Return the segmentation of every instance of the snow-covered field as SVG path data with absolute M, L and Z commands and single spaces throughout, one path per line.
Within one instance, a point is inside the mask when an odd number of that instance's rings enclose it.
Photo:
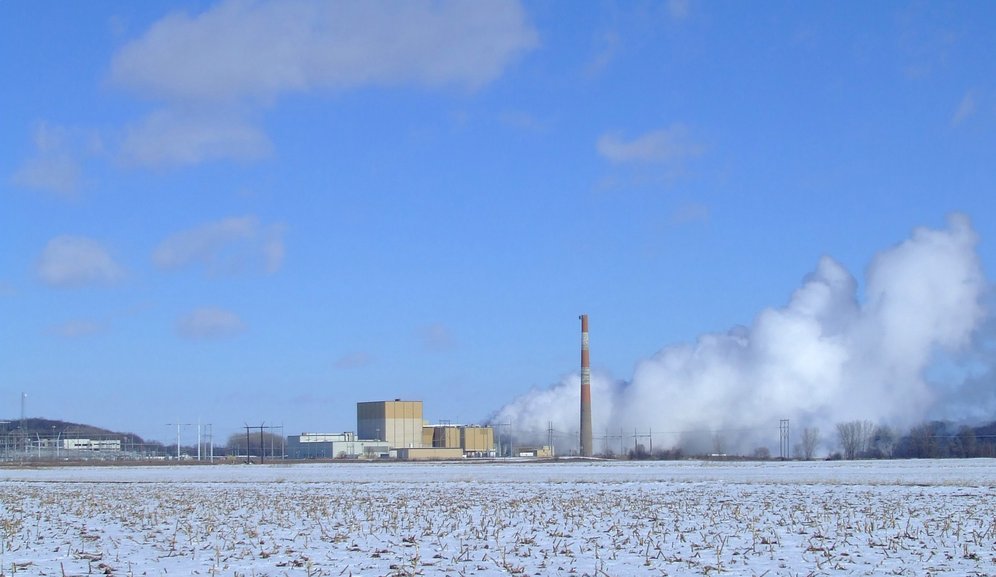
M 996 460 L 944 461 L 713 463 L 706 462 L 425 464 L 246 465 L 0 469 L 0 574 L 50 575 L 367 576 L 396 575 L 718 575 L 996 575 Z

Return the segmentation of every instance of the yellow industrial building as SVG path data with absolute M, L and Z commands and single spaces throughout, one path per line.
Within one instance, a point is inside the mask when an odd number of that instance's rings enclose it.
M 455 425 L 427 425 L 423 418 L 423 401 L 407 401 L 396 399 L 392 401 L 357 402 L 357 436 L 361 439 L 372 439 L 385 442 L 398 458 L 409 460 L 446 459 L 469 457 L 495 457 L 494 432 L 491 427 Z
M 477 457 L 494 456 L 494 433 L 491 427 L 457 425 L 425 425 L 422 430 L 423 447 L 442 448 L 448 449 L 457 448 L 461 449 L 466 456 L 473 456 Z

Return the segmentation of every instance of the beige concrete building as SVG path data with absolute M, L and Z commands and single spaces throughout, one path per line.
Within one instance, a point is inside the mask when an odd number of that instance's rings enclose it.
M 495 456 L 494 431 L 492 427 L 469 426 L 460 428 L 460 446 L 467 455 L 472 456 Z
M 438 425 L 434 426 L 423 426 L 423 446 L 437 448 L 461 448 L 461 438 L 460 427 L 449 425 Z
M 423 427 L 422 437 L 423 441 L 423 447 L 442 448 L 450 449 L 455 448 L 461 449 L 465 456 L 476 457 L 495 457 L 494 434 L 492 427 L 457 425 L 433 425 Z
M 423 401 L 404 401 L 397 399 L 393 401 L 378 401 L 357 403 L 357 436 L 361 439 L 368 439 L 384 441 L 393 449 L 408 448 L 421 448 L 423 444 Z
M 402 459 L 446 459 L 467 457 L 492 457 L 496 455 L 494 445 L 494 433 L 491 427 L 444 424 L 429 426 L 423 420 L 423 401 L 407 401 L 396 399 L 392 401 L 357 402 L 357 425 L 356 442 L 363 440 L 379 441 L 390 447 L 392 456 Z M 324 441 L 341 441 L 337 439 L 320 439 Z M 437 451 L 414 449 L 439 449 Z

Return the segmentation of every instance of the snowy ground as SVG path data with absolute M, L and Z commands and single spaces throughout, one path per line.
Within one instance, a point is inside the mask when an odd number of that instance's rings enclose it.
M 0 573 L 34 575 L 378 576 L 383 575 L 653 575 L 996 575 L 996 461 L 990 460 L 809 463 L 591 463 L 246 465 L 0 469 Z

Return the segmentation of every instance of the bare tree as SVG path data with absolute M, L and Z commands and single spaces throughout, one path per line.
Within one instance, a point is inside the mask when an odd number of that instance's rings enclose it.
M 869 421 L 851 421 L 837 424 L 836 427 L 841 448 L 843 450 L 845 459 L 854 459 L 867 453 L 876 427 Z
M 909 435 L 911 447 L 911 456 L 915 458 L 935 458 L 939 456 L 939 452 L 937 440 L 933 424 L 929 423 L 925 423 L 911 428 Z
M 635 448 L 629 451 L 628 455 L 630 460 L 643 460 L 648 459 L 652 456 L 647 450 L 645 446 L 641 443 L 635 446 Z
M 897 440 L 895 432 L 889 426 L 883 425 L 876 428 L 873 434 L 869 448 L 876 458 L 892 458 Z
M 977 440 L 975 431 L 970 427 L 966 426 L 962 426 L 959 430 L 955 439 L 956 443 L 957 456 L 962 457 L 973 457 L 977 456 Z
M 814 427 L 806 427 L 802 432 L 799 447 L 803 460 L 812 460 L 815 454 L 816 449 L 820 442 L 820 432 L 818 428 Z
M 256 456 L 263 455 L 267 458 L 275 456 L 280 457 L 283 449 L 283 438 L 279 435 L 273 433 L 267 432 L 260 433 L 257 426 L 256 431 L 252 432 L 248 435 L 248 440 L 245 433 L 233 433 L 228 439 L 226 447 L 229 454 L 236 455 L 252 455 Z
M 752 454 L 752 458 L 759 460 L 770 460 L 771 456 L 770 448 L 762 446 L 755 448 Z

